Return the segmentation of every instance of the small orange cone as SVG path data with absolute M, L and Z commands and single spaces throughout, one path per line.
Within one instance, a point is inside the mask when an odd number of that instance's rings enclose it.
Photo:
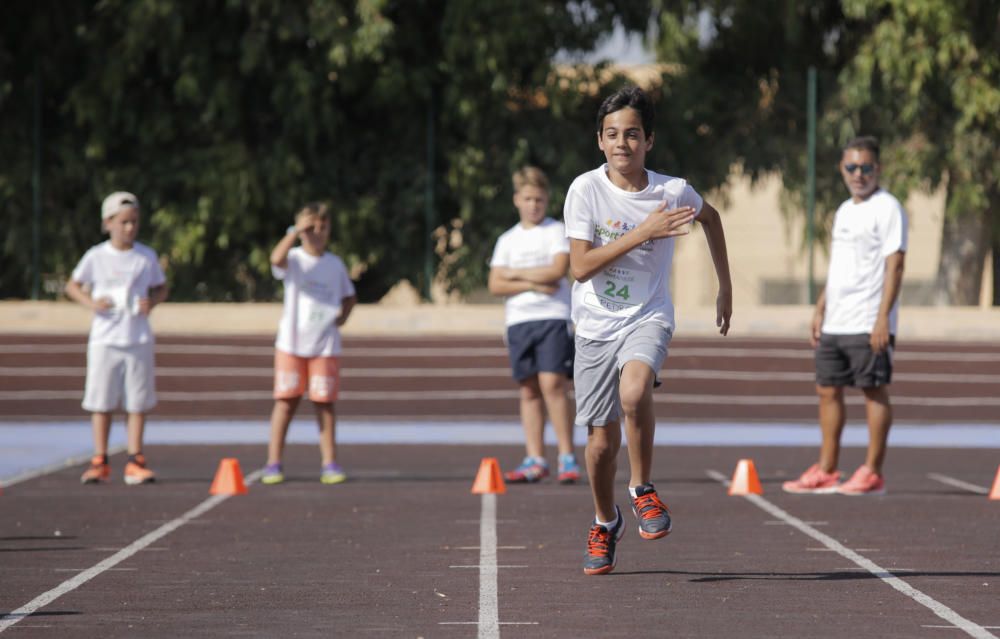
M 238 459 L 234 458 L 225 458 L 220 461 L 218 469 L 210 489 L 210 494 L 215 495 L 228 495 L 247 494 L 247 490 L 239 463 Z
M 482 459 L 478 472 L 471 490 L 472 494 L 505 494 L 506 490 L 497 459 L 490 457 Z
M 739 460 L 730 485 L 728 495 L 743 495 L 754 494 L 761 495 L 763 492 L 753 460 L 749 459 Z
M 1000 500 L 1000 465 L 998 468 L 994 483 L 993 484 L 992 489 L 989 495 L 989 499 L 994 500 Z

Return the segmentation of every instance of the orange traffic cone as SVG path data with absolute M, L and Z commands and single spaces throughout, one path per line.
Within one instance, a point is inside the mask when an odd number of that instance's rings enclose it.
M 218 469 L 210 489 L 210 494 L 215 495 L 229 495 L 246 494 L 247 490 L 239 463 L 238 459 L 234 458 L 224 458 L 220 462 Z
M 478 472 L 471 490 L 472 494 L 504 494 L 506 490 L 497 459 L 490 457 L 482 459 Z
M 993 484 L 992 489 L 989 495 L 989 499 L 994 500 L 1000 500 L 1000 465 L 998 468 L 994 483 Z
M 749 459 L 739 460 L 730 485 L 728 495 L 743 495 L 754 494 L 761 495 L 763 492 L 753 460 Z

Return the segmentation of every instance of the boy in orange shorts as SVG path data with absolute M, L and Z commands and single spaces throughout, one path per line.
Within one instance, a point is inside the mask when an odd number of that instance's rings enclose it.
M 326 250 L 330 232 L 330 221 L 326 205 L 310 202 L 296 215 L 295 223 L 273 249 L 270 259 L 274 276 L 285 283 L 283 312 L 276 341 L 274 393 L 275 403 L 272 413 L 267 465 L 261 478 L 263 484 L 278 484 L 284 480 L 281 461 L 289 424 L 306 389 L 315 407 L 319 426 L 322 463 L 321 483 L 336 484 L 346 480 L 346 473 L 336 461 L 334 404 L 339 387 L 338 355 L 341 351 L 340 326 L 346 322 L 356 302 L 355 289 L 340 258 Z M 297 239 L 302 245 L 293 248 Z

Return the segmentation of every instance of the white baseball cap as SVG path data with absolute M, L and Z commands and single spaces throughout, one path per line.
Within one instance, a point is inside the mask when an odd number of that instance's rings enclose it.
M 119 212 L 123 208 L 132 206 L 139 207 L 139 199 L 133 194 L 128 192 L 120 191 L 108 195 L 104 200 L 101 208 L 102 220 L 106 220 Z

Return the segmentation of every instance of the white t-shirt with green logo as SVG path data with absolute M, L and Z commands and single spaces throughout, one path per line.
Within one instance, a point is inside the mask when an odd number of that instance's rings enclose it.
M 652 322 L 674 329 L 674 310 L 669 287 L 675 238 L 664 238 L 646 242 L 622 256 L 586 282 L 575 282 L 572 293 L 572 317 L 576 326 L 576 334 L 588 339 L 603 341 L 614 340 L 639 323 Z M 648 171 L 648 186 L 640 192 L 628 192 L 614 185 L 607 177 L 607 164 L 576 177 L 569 189 L 564 209 L 564 216 L 567 238 L 591 241 L 594 248 L 610 243 L 637 226 L 666 200 L 668 210 L 690 205 L 699 214 L 704 200 L 685 180 Z

